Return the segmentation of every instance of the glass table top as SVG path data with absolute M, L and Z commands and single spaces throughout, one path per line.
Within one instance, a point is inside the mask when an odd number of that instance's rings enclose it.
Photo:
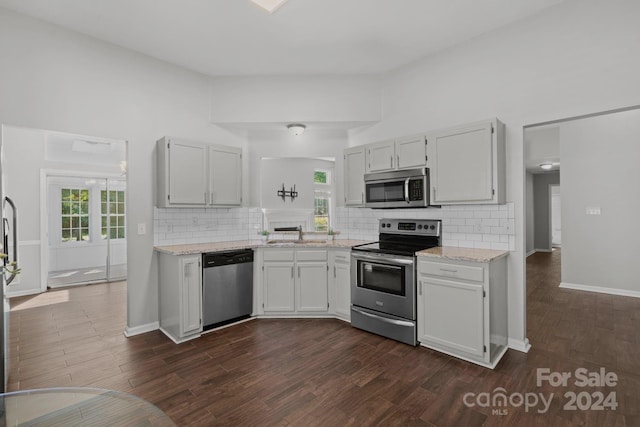
M 0 425 L 5 426 L 145 426 L 176 427 L 176 425 L 167 415 L 154 405 L 138 397 L 126 393 L 101 389 L 87 388 L 48 388 L 13 392 L 0 394 Z

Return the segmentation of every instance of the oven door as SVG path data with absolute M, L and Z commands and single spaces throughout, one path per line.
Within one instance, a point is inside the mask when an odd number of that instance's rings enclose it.
M 352 251 L 351 285 L 352 305 L 408 319 L 415 320 L 415 263 L 413 257 L 400 256 Z

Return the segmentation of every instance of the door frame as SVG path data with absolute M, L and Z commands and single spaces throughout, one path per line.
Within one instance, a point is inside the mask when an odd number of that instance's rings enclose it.
M 107 179 L 105 180 L 113 179 L 124 180 L 128 188 L 128 180 L 126 175 L 105 172 L 99 173 L 88 171 L 70 171 L 59 169 L 40 169 L 40 240 L 41 244 L 40 281 L 40 291 L 45 292 L 47 288 L 49 265 L 49 246 L 48 239 L 49 235 L 48 218 L 49 206 L 47 202 L 47 177 L 63 177 L 84 178 Z M 107 252 L 109 253 L 111 243 L 107 242 Z M 127 234 L 128 237 L 128 230 L 126 230 Z

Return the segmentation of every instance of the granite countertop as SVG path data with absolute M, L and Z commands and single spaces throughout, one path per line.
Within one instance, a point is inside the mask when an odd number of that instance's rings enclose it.
M 489 262 L 499 259 L 508 255 L 510 251 L 471 248 L 455 247 L 436 247 L 417 252 L 416 255 L 419 257 L 427 257 L 444 259 L 448 259 L 477 262 Z
M 280 239 L 275 243 L 269 243 L 257 240 L 216 242 L 196 244 L 166 245 L 168 246 L 155 246 L 153 249 L 159 252 L 172 255 L 189 255 L 210 252 L 215 252 L 239 249 L 272 248 L 286 247 L 305 248 L 311 247 L 330 248 L 348 248 L 360 244 L 369 243 L 369 241 L 353 240 L 342 239 L 321 241 L 317 240 L 312 240 L 308 243 L 294 243 L 293 239 L 289 242 Z

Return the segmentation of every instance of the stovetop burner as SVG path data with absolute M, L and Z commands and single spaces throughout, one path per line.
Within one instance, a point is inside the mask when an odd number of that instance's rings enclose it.
M 417 220 L 395 219 L 381 219 L 379 227 L 379 241 L 354 246 L 351 250 L 406 256 L 413 256 L 416 252 L 441 245 L 441 220 Z

